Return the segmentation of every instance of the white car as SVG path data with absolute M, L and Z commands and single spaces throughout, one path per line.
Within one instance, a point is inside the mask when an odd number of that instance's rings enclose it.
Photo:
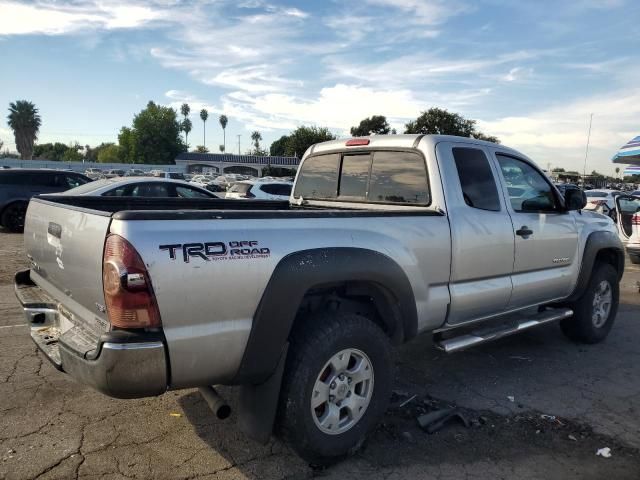
M 640 191 L 638 195 L 630 194 L 622 194 L 616 197 L 615 203 L 617 215 L 616 219 L 619 235 L 621 240 L 625 246 L 628 254 L 632 263 L 636 264 L 640 264 Z
M 227 192 L 225 198 L 228 199 L 244 199 L 273 200 L 288 201 L 290 197 L 293 183 L 289 182 L 275 181 L 257 181 L 245 180 L 233 184 Z
M 104 174 L 102 170 L 98 168 L 89 168 L 85 170 L 84 174 L 88 177 L 93 180 L 96 180 L 100 178 L 104 178 Z
M 66 191 L 61 194 L 68 196 L 84 195 L 91 196 L 126 197 L 169 198 L 190 198 L 195 199 L 218 198 L 212 192 L 183 181 L 150 177 L 119 177 L 115 178 L 97 180 Z
M 600 189 L 596 190 L 588 190 L 584 192 L 587 198 L 587 204 L 585 208 L 587 210 L 597 210 L 606 215 L 610 215 L 613 219 L 615 215 L 615 197 L 622 194 L 622 192 L 606 189 Z

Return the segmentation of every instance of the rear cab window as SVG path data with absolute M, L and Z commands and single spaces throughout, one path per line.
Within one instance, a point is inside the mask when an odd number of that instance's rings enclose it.
M 380 150 L 382 151 L 349 152 L 325 154 L 313 156 L 306 159 L 301 168 L 293 197 L 310 200 L 333 200 L 345 202 L 355 202 L 428 206 L 431 200 L 425 161 L 422 155 L 415 151 Z

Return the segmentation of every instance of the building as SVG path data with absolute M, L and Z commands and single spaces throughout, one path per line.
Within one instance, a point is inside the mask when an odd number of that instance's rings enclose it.
M 184 152 L 177 156 L 175 162 L 176 166 L 182 167 L 184 172 L 192 174 L 201 173 L 215 174 L 234 173 L 259 177 L 263 176 L 263 170 L 268 166 L 277 171 L 277 169 L 286 169 L 281 172 L 285 175 L 292 170 L 296 170 L 301 161 L 296 157 L 265 156 L 224 154 Z

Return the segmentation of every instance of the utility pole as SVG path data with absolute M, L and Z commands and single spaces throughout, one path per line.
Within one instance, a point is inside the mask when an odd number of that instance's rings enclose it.
M 583 188 L 586 183 L 586 169 L 588 154 L 590 139 L 591 130 L 592 126 L 593 113 L 590 114 L 590 119 L 588 133 L 587 142 L 586 146 L 584 163 L 583 170 Z
M 238 155 L 241 155 L 241 150 L 240 143 L 241 135 L 239 134 L 237 135 L 238 139 Z

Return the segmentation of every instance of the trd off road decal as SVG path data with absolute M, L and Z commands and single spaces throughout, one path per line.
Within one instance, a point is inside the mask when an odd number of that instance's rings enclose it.
M 175 244 L 159 245 L 159 249 L 168 251 L 170 260 L 174 260 L 180 255 L 185 263 L 189 263 L 193 259 L 201 259 L 206 261 L 251 259 L 266 258 L 270 257 L 270 249 L 266 247 L 260 247 L 258 241 L 246 241 L 217 242 L 195 243 Z

